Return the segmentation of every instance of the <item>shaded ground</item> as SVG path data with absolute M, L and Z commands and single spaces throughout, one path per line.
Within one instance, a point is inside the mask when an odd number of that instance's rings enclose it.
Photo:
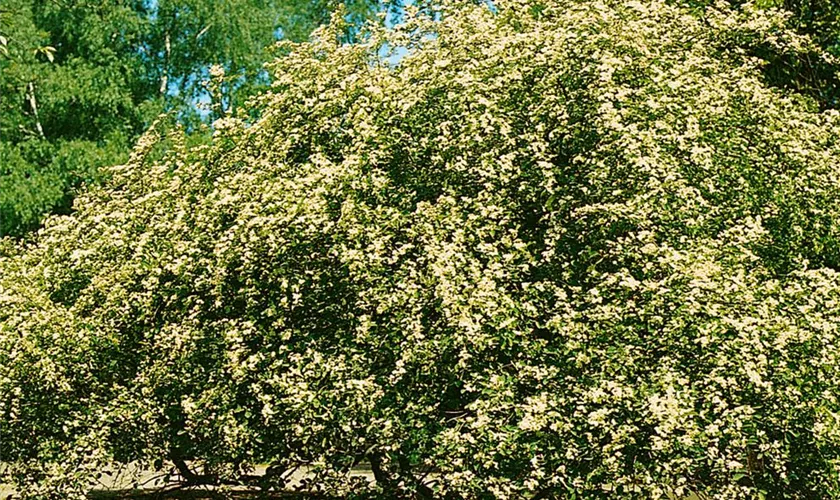
M 320 497 L 312 494 L 294 493 L 289 492 L 283 493 L 214 492 L 205 490 L 201 491 L 191 490 L 163 491 L 135 490 L 101 491 L 92 491 L 88 496 L 92 500 L 152 500 L 165 499 L 188 500 L 265 500 L 272 499 L 301 500 L 313 500 Z
M 277 492 L 258 492 L 241 489 L 231 489 L 224 491 L 208 487 L 178 488 L 178 483 L 172 482 L 166 483 L 159 479 L 161 473 L 135 470 L 124 470 L 121 475 L 115 475 L 107 481 L 103 481 L 102 487 L 92 490 L 87 497 L 93 500 L 162 500 L 166 499 L 177 500 L 273 500 L 277 499 L 292 500 L 339 500 L 334 498 L 316 494 L 290 491 L 300 484 L 309 474 L 309 470 L 301 470 L 289 477 L 289 491 Z M 360 467 L 351 470 L 351 476 L 363 478 L 373 483 L 374 477 L 369 468 Z M 14 497 L 14 491 L 8 486 L 0 484 L 0 500 Z M 693 494 L 683 500 L 711 500 Z M 260 475 L 265 473 L 265 467 L 257 467 L 254 473 Z M 139 488 L 132 488 L 133 481 L 143 485 Z M 669 498 L 677 500 L 674 496 Z
M 289 491 L 272 493 L 256 492 L 243 488 L 228 488 L 224 490 L 208 487 L 181 488 L 177 481 L 166 481 L 162 472 L 144 471 L 128 466 L 116 471 L 110 471 L 104 475 L 99 484 L 88 496 L 93 500 L 110 500 L 123 499 L 146 500 L 168 499 L 191 500 L 217 500 L 228 499 L 239 500 L 288 499 L 313 500 L 327 497 L 309 493 L 299 493 L 292 490 L 311 474 L 307 468 L 299 470 L 286 479 Z M 351 477 L 360 477 L 373 483 L 374 477 L 369 468 L 360 467 L 352 470 Z M 16 497 L 15 492 L 10 486 L 0 484 L 0 500 Z M 266 467 L 256 467 L 254 474 L 264 475 Z

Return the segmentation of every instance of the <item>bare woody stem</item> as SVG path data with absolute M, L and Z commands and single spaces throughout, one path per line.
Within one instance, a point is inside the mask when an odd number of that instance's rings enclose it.
M 30 81 L 27 86 L 26 98 L 33 113 L 34 118 L 37 131 L 39 135 L 42 139 L 45 138 L 45 134 L 43 128 L 40 118 L 35 90 L 34 82 Z

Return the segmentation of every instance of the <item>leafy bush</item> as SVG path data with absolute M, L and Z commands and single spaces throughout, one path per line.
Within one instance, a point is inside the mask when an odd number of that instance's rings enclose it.
M 840 114 L 766 83 L 751 47 L 770 44 L 790 53 L 819 50 L 787 28 L 779 11 L 709 7 L 697 13 L 659 0 L 557 1 L 550 4 L 501 0 L 493 8 L 457 3 L 428 14 L 409 8 L 405 23 L 392 32 L 373 26 L 362 45 L 341 44 L 340 16 L 311 43 L 290 46 L 291 54 L 273 63 L 274 87 L 250 103 L 257 122 L 228 118 L 216 122 L 213 143 L 190 147 L 182 134 L 149 132 L 105 187 L 91 189 L 76 200 L 75 214 L 49 219 L 44 229 L 23 244 L 2 243 L 0 253 L 0 461 L 10 464 L 7 476 L 32 498 L 80 495 L 102 463 L 133 461 L 205 466 L 194 482 L 235 482 L 251 463 L 273 464 L 265 485 L 282 483 L 281 473 L 307 463 L 316 469 L 312 487 L 331 494 L 470 498 L 663 498 L 699 490 L 715 498 L 837 498 L 840 457 L 840 176 Z M 373 464 L 376 485 L 353 483 L 346 472 L 360 461 Z M 408 48 L 404 58 L 383 60 L 382 49 Z M 428 470 L 436 482 L 420 484 Z

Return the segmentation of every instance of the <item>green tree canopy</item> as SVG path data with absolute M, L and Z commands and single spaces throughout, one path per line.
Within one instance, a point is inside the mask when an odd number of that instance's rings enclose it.
M 268 76 L 262 67 L 279 35 L 304 39 L 335 7 L 328 2 L 313 3 L 291 0 L 6 0 L 0 8 L 0 135 L 0 235 L 19 235 L 38 225 L 42 215 L 50 211 L 69 212 L 74 192 L 81 184 L 100 180 L 102 167 L 126 161 L 131 144 L 160 112 L 171 112 L 178 121 L 194 129 L 206 119 L 212 120 L 239 107 L 249 95 L 268 85 Z M 378 2 L 356 0 L 350 3 L 349 19 L 357 22 L 377 9 Z M 206 85 L 212 65 L 227 73 L 211 93 Z M 208 101 L 208 112 L 197 108 L 203 101 Z
M 344 44 L 341 15 L 312 42 L 286 46 L 291 54 L 272 63 L 273 87 L 216 123 L 212 143 L 189 147 L 183 132 L 150 130 L 104 186 L 91 188 L 77 199 L 75 214 L 50 218 L 36 237 L 0 245 L 0 456 L 7 474 L 31 498 L 80 496 L 101 465 L 117 461 L 204 467 L 194 482 L 240 481 L 250 463 L 273 464 L 263 486 L 282 485 L 282 474 L 307 463 L 315 470 L 312 487 L 331 494 L 465 498 L 663 498 L 699 490 L 713 498 L 834 498 L 840 495 L 840 306 L 840 112 L 821 108 L 813 97 L 769 82 L 758 49 L 822 54 L 818 43 L 791 30 L 783 12 L 722 4 L 697 10 L 659 0 L 559 0 L 550 4 L 513 0 L 486 6 L 454 2 L 431 14 L 408 8 L 405 22 L 393 31 L 374 26 L 359 44 Z M 351 481 L 347 470 L 361 460 L 373 464 L 376 485 Z M 383 47 L 408 49 L 397 63 L 382 60 Z M 431 469 L 436 482 L 424 485 L 419 478 Z
M 98 166 L 126 161 L 130 143 L 157 111 L 146 102 L 149 94 L 143 78 L 144 67 L 135 50 L 145 28 L 141 18 L 127 2 L 115 1 L 93 2 L 34 2 L 30 0 L 12 0 L 3 4 L 0 22 L 9 49 L 0 58 L 0 163 L 0 234 L 17 234 L 35 225 L 46 210 L 69 208 L 71 191 L 81 183 L 98 178 Z

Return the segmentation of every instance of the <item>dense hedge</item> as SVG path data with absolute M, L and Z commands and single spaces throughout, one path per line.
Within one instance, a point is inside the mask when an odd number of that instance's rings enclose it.
M 150 132 L 105 188 L 93 188 L 77 200 L 73 215 L 53 218 L 25 244 L 0 243 L 0 462 L 9 463 L 8 476 L 31 498 L 68 498 L 85 490 L 102 463 L 191 464 L 194 482 L 235 482 L 251 463 L 273 464 L 267 483 L 282 483 L 281 473 L 307 463 L 318 472 L 312 487 L 331 494 L 471 498 L 657 498 L 699 490 L 715 498 L 837 498 L 840 494 L 840 169 L 840 114 L 768 84 L 750 47 L 761 45 L 785 53 L 818 50 L 788 30 L 778 11 L 731 10 L 723 4 L 693 12 L 659 0 L 558 0 L 549 4 L 501 0 L 492 7 L 452 4 L 430 17 L 409 7 L 406 22 L 393 31 L 374 28 L 362 45 L 340 44 L 340 17 L 312 43 L 296 45 L 272 66 L 274 86 L 250 105 L 255 121 L 220 119 L 211 145 L 188 147 L 180 134 Z M 347 470 L 359 461 L 373 464 L 378 480 L 373 487 L 347 480 Z M 382 58 L 383 49 L 408 47 L 404 58 Z M 430 469 L 436 481 L 423 485 L 420 479 Z

